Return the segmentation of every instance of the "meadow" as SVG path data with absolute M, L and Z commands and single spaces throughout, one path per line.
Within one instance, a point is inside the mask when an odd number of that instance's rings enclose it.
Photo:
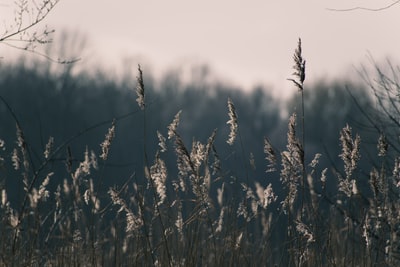
M 293 57 L 294 72 L 289 81 L 298 92 L 299 109 L 288 116 L 286 136 L 279 136 L 285 144 L 282 150 L 272 143 L 268 135 L 258 145 L 264 152 L 263 163 L 247 153 L 246 144 L 242 138 L 241 110 L 235 106 L 235 98 L 226 98 L 226 130 L 216 129 L 208 133 L 207 138 L 186 137 L 181 121 L 184 111 L 179 111 L 155 132 L 149 132 L 152 116 L 142 69 L 138 65 L 136 83 L 136 102 L 142 125 L 133 129 L 140 137 L 141 164 L 119 183 L 109 186 L 105 175 L 110 154 L 113 150 L 114 141 L 119 129 L 120 119 L 111 120 L 102 134 L 105 138 L 94 147 L 86 145 L 80 157 L 72 153 L 67 141 L 56 143 L 53 137 L 48 138 L 41 155 L 34 154 L 25 134 L 25 125 L 19 120 L 17 111 L 1 96 L 2 110 L 12 117 L 15 128 L 14 143 L 0 142 L 0 159 L 2 169 L 13 169 L 18 175 L 0 179 L 1 200 L 0 207 L 0 266 L 398 266 L 400 262 L 400 204 L 399 200 L 400 168 L 400 157 L 397 150 L 398 136 L 392 136 L 397 123 L 398 82 L 381 72 L 378 77 L 381 87 L 375 87 L 374 81 L 366 80 L 379 106 L 380 117 L 372 117 L 365 111 L 365 117 L 377 137 L 373 142 L 374 155 L 362 155 L 362 138 L 353 128 L 351 122 L 345 123 L 337 134 L 337 143 L 342 166 L 321 165 L 322 152 L 315 152 L 307 143 L 307 134 L 319 135 L 319 130 L 307 130 L 307 122 L 313 116 L 306 111 L 306 67 L 300 39 Z M 226 170 L 215 139 L 222 139 L 235 154 L 240 172 Z M 7 179 L 19 179 L 18 197 L 11 196 L 7 189 Z M 357 171 L 361 157 L 374 159 L 367 170 Z M 252 174 L 255 163 L 263 169 L 264 177 L 255 179 Z M 55 163 L 62 165 L 66 174 L 59 175 Z M 321 121 L 321 127 L 328 127 L 329 121 Z M 156 147 L 155 153 L 149 154 L 149 147 Z M 167 162 L 175 163 L 172 170 Z

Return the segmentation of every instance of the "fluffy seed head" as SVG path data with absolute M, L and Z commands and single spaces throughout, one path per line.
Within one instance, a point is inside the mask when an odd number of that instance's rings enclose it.
M 12 163 L 13 165 L 15 170 L 18 170 L 20 167 L 20 160 L 18 155 L 18 151 L 15 147 L 13 150 L 13 152 L 11 157 Z
M 168 139 L 170 139 L 174 136 L 175 136 L 176 131 L 180 121 L 180 115 L 182 111 L 180 110 L 175 116 L 171 124 L 167 127 L 168 129 Z
M 231 99 L 229 97 L 228 100 L 228 111 L 229 119 L 226 123 L 230 125 L 230 129 L 229 138 L 227 141 L 227 143 L 232 146 L 236 138 L 238 128 L 237 115 L 235 109 L 235 107 Z
M 342 152 L 340 155 L 343 161 L 345 166 L 345 170 L 347 178 L 349 178 L 352 174 L 355 169 L 356 169 L 358 161 L 360 158 L 360 152 L 359 154 L 361 138 L 357 134 L 354 140 L 352 137 L 351 127 L 348 125 L 341 130 L 340 137 L 340 139 L 342 147 Z
M 141 69 L 140 65 L 138 65 L 138 70 L 137 83 L 136 90 L 137 98 L 136 100 L 139 106 L 143 111 L 145 107 L 145 98 L 143 77 L 143 73 Z
M 323 169 L 325 170 L 322 170 L 320 179 L 322 186 L 323 190 L 325 187 L 327 179 L 327 174 L 326 176 L 327 170 L 327 168 Z
M 217 233 L 222 232 L 224 219 L 225 207 L 222 207 L 220 211 L 220 213 L 219 218 L 217 223 L 217 227 L 215 231 Z
M 48 159 L 50 154 L 53 147 L 54 142 L 54 138 L 53 137 L 49 137 L 48 143 L 47 143 L 45 148 L 44 155 L 45 159 Z
M 318 165 L 320 157 L 323 155 L 319 153 L 316 153 L 313 160 L 312 161 L 309 165 L 310 167 L 314 168 Z
M 5 189 L 2 189 L 1 192 L 1 207 L 4 208 L 7 202 L 7 193 Z
M 302 54 L 301 40 L 299 37 L 298 44 L 298 45 L 293 56 L 293 59 L 295 63 L 293 67 L 293 69 L 296 71 L 292 74 L 297 78 L 297 80 L 293 79 L 287 79 L 293 82 L 297 88 L 301 91 L 303 91 L 304 86 L 305 74 L 305 69 L 306 61 L 303 59 Z
M 297 232 L 301 234 L 306 240 L 307 238 L 307 243 L 311 243 L 315 241 L 314 236 L 312 232 L 304 223 L 300 221 L 296 221 L 296 228 Z
M 271 143 L 267 137 L 265 137 L 264 140 L 264 152 L 266 155 L 266 159 L 268 163 L 266 172 L 272 172 L 276 170 L 275 166 L 276 164 L 276 155 Z
M 158 131 L 157 132 L 157 136 L 159 141 L 158 145 L 159 145 L 161 150 L 159 151 L 162 152 L 166 152 L 167 150 L 166 142 L 166 138 Z
M 100 157 L 104 160 L 107 160 L 111 143 L 115 135 L 115 118 L 112 123 L 111 129 L 110 127 L 105 137 L 105 139 L 101 145 L 100 145 L 102 149 L 102 153 Z
M 381 134 L 378 140 L 377 149 L 378 147 L 378 156 L 382 157 L 386 155 L 388 148 L 388 144 L 385 135 Z
M 150 173 L 151 179 L 152 179 L 155 186 L 156 191 L 159 198 L 158 206 L 159 205 L 161 205 L 165 200 L 167 196 L 166 193 L 166 188 L 167 170 L 166 166 L 163 160 L 160 158 L 158 152 L 153 166 L 150 167 Z

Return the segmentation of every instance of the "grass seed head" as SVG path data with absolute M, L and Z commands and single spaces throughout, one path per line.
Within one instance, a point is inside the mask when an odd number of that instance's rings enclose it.
M 143 79 L 143 73 L 141 69 L 140 65 L 138 65 L 138 70 L 137 83 L 136 90 L 137 98 L 136 100 L 139 106 L 143 111 L 145 107 L 145 91 Z
M 238 128 L 237 115 L 235 109 L 235 107 L 231 99 L 229 97 L 228 100 L 228 111 L 229 119 L 226 123 L 230 125 L 230 129 L 229 138 L 227 141 L 227 143 L 232 146 L 236 138 Z
M 388 148 L 388 144 L 385 135 L 381 134 L 378 140 L 377 149 L 378 147 L 378 156 L 380 157 L 384 157 L 386 155 Z
M 295 70 L 293 74 L 297 79 L 287 79 L 293 82 L 297 88 L 301 91 L 303 91 L 304 87 L 305 75 L 305 68 L 306 62 L 303 58 L 302 53 L 301 40 L 299 37 L 298 44 L 298 45 L 293 56 L 294 63 L 293 69 Z
M 275 168 L 277 160 L 275 152 L 271 144 L 270 140 L 266 137 L 264 139 L 264 152 L 266 155 L 266 159 L 268 163 L 266 172 L 272 172 L 276 170 L 276 168 Z
M 352 137 L 352 131 L 350 126 L 348 125 L 347 125 L 341 130 L 340 135 L 340 139 L 342 147 L 342 152 L 339 156 L 341 157 L 343 161 L 345 166 L 345 170 L 347 178 L 351 178 L 350 177 L 357 166 L 357 164 L 360 158 L 360 145 L 361 139 L 358 133 L 354 139 Z
M 45 159 L 48 159 L 50 155 L 51 151 L 53 147 L 54 142 L 54 138 L 53 137 L 49 137 L 48 143 L 47 143 L 45 148 L 44 155 Z
M 180 110 L 175 116 L 171 124 L 167 127 L 168 129 L 168 139 L 171 139 L 176 134 L 177 128 L 180 122 L 180 117 L 182 110 Z
M 115 135 L 115 127 L 116 123 L 115 118 L 112 123 L 111 129 L 110 127 L 105 137 L 105 139 L 101 145 L 100 145 L 102 149 L 102 153 L 100 156 L 103 160 L 107 160 L 108 156 L 112 141 Z

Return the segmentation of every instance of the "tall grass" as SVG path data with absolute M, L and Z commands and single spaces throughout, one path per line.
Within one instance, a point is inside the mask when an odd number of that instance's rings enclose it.
M 24 131 L 11 107 L 2 99 L 14 117 L 16 124 L 16 144 L 10 155 L 2 149 L 9 145 L 0 140 L 0 161 L 18 171 L 22 180 L 22 198 L 16 203 L 9 201 L 7 192 L 1 184 L 0 223 L 0 266 L 396 266 L 400 265 L 399 229 L 400 208 L 399 204 L 400 156 L 394 157 L 394 170 L 388 170 L 387 157 L 388 144 L 383 134 L 377 141 L 377 154 L 382 160 L 380 168 L 371 167 L 369 178 L 370 189 L 360 188 L 359 183 L 362 178 L 356 171 L 360 153 L 361 137 L 353 132 L 349 125 L 344 125 L 337 137 L 343 152 L 338 156 L 344 161 L 341 171 L 333 171 L 337 179 L 337 188 L 327 190 L 327 185 L 336 184 L 326 180 L 331 166 L 318 166 L 321 154 L 317 153 L 309 163 L 306 157 L 304 99 L 305 64 L 300 39 L 294 57 L 295 79 L 290 79 L 301 93 L 302 108 L 300 138 L 298 134 L 298 117 L 294 112 L 288 121 L 287 144 L 284 151 L 278 151 L 266 136 L 260 143 L 265 153 L 265 179 L 255 179 L 247 170 L 251 165 L 245 153 L 245 144 L 240 142 L 241 163 L 246 177 L 238 177 L 224 169 L 214 140 L 219 136 L 218 130 L 212 131 L 204 142 L 193 137 L 191 144 L 185 144 L 180 128 L 181 110 L 171 120 L 171 124 L 162 126 L 156 133 L 147 133 L 146 94 L 142 70 L 139 65 L 137 80 L 137 102 L 143 114 L 143 178 L 134 172 L 125 182 L 106 189 L 102 183 L 105 163 L 113 146 L 113 139 L 118 133 L 118 120 L 113 121 L 102 143 L 96 148 L 87 147 L 79 162 L 65 143 L 55 148 L 55 141 L 51 136 L 43 153 L 40 167 L 33 164 L 29 143 L 24 136 Z M 240 132 L 240 111 L 235 108 L 234 102 L 230 97 L 227 101 L 227 122 L 230 132 L 226 139 L 232 150 L 238 149 L 234 143 Z M 65 151 L 65 167 L 69 176 L 63 178 L 53 171 L 51 162 L 61 151 Z M 146 136 L 156 134 L 160 145 L 154 155 L 148 155 Z M 175 152 L 176 170 L 167 169 L 168 150 Z M 280 186 L 273 188 L 275 177 L 279 177 Z

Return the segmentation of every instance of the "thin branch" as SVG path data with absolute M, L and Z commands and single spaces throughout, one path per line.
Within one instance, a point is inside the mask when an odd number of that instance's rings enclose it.
M 46 5 L 42 7 L 43 8 L 39 10 L 40 12 L 39 14 L 38 12 L 36 19 L 32 22 L 26 26 L 22 27 L 22 23 L 21 26 L 20 24 L 17 30 L 1 37 L 0 38 L 0 42 L 3 42 L 8 39 L 14 36 L 27 31 L 35 26 L 45 19 L 50 12 L 56 5 L 59 1 L 60 0 L 57 0 L 57 1 L 53 3 L 48 7 L 47 8 L 45 13 L 41 13 L 42 9 L 43 10 Z M 45 5 L 47 3 L 46 1 Z M 22 21 L 22 20 L 23 19 L 19 20 Z
M 350 96 L 356 105 L 359 110 L 362 114 L 371 124 L 377 131 L 378 133 L 382 133 L 382 129 L 381 128 L 376 121 L 376 119 L 372 118 L 361 106 L 359 102 L 353 94 L 352 94 L 350 89 L 349 90 L 348 86 L 345 87 L 347 92 Z M 389 140 L 387 141 L 391 147 L 396 150 L 396 152 L 400 153 L 400 150 Z
M 371 8 L 361 7 L 359 6 L 351 8 L 345 9 L 338 9 L 332 8 L 328 8 L 326 9 L 330 11 L 343 12 L 354 11 L 359 10 L 370 11 L 374 12 L 381 11 L 388 9 L 400 3 L 400 0 L 398 0 L 386 6 L 379 8 Z
M 81 58 L 64 59 L 55 59 L 43 53 L 38 52 L 33 49 L 25 48 L 26 47 L 21 47 L 5 42 L 0 42 L 0 44 L 6 45 L 13 48 L 27 52 L 29 52 L 44 58 L 49 61 L 54 63 L 63 64 L 71 64 L 81 60 Z M 27 42 L 29 42 L 28 40 Z

